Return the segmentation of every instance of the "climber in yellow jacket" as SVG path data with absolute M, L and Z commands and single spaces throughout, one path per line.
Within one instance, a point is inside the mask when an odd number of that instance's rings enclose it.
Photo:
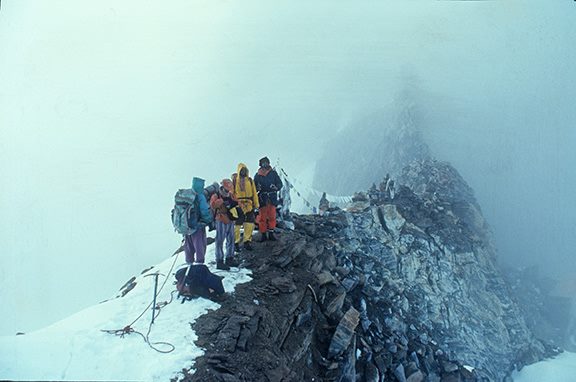
M 249 177 L 249 172 L 246 164 L 240 163 L 238 166 L 238 172 L 232 175 L 234 190 L 234 196 L 242 210 L 243 214 L 235 222 L 235 227 L 234 231 L 235 237 L 235 251 L 240 252 L 240 229 L 242 225 L 244 229 L 243 245 L 245 249 L 252 250 L 252 234 L 254 229 L 255 217 L 255 209 L 259 209 L 259 202 L 256 188 L 253 179 Z

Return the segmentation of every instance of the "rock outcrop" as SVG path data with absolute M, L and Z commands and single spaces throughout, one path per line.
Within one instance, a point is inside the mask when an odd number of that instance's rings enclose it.
M 242 285 L 222 303 L 221 308 L 202 317 L 193 326 L 198 336 L 197 344 L 205 348 L 207 353 L 185 372 L 189 381 L 459 381 L 503 381 L 514 368 L 537 361 L 551 350 L 535 338 L 527 326 L 496 265 L 488 229 L 471 190 L 453 168 L 445 163 L 422 159 L 407 167 L 399 180 L 400 185 L 392 200 L 359 199 L 349 211 L 331 210 L 323 216 L 294 216 L 295 230 L 282 232 L 278 242 L 257 244 L 254 252 L 242 252 L 243 266 L 253 269 L 253 281 Z

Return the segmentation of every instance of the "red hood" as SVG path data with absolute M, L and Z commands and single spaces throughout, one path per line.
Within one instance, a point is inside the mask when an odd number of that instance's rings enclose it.
M 272 169 L 271 167 L 265 168 L 260 167 L 258 171 L 258 174 L 262 176 L 267 176 L 268 174 Z

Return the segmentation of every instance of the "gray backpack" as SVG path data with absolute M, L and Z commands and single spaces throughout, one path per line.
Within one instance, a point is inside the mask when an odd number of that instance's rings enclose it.
M 185 235 L 193 234 L 197 230 L 198 226 L 199 211 L 197 198 L 196 196 L 196 192 L 191 189 L 179 189 L 175 196 L 175 204 L 171 214 L 172 216 L 172 223 L 176 232 Z

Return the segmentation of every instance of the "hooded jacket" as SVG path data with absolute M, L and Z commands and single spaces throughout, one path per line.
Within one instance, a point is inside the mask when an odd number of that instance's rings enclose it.
M 253 180 L 249 176 L 249 172 L 247 167 L 244 163 L 239 163 L 237 171 L 232 177 L 234 188 L 234 197 L 238 202 L 244 213 L 250 212 L 259 207 L 259 202 L 256 188 Z M 243 168 L 245 168 L 247 174 L 245 178 L 240 178 L 240 173 Z
M 276 171 L 272 167 L 269 166 L 265 167 L 261 167 L 258 171 L 254 178 L 255 185 L 258 192 L 260 205 L 263 206 L 270 204 L 277 206 L 278 204 L 277 192 L 282 188 L 282 181 Z
M 200 178 L 194 177 L 192 184 L 192 189 L 196 192 L 197 196 L 199 213 L 198 216 L 198 220 L 200 224 L 207 225 L 211 223 L 213 219 L 209 206 L 203 191 L 204 191 L 205 180 Z

